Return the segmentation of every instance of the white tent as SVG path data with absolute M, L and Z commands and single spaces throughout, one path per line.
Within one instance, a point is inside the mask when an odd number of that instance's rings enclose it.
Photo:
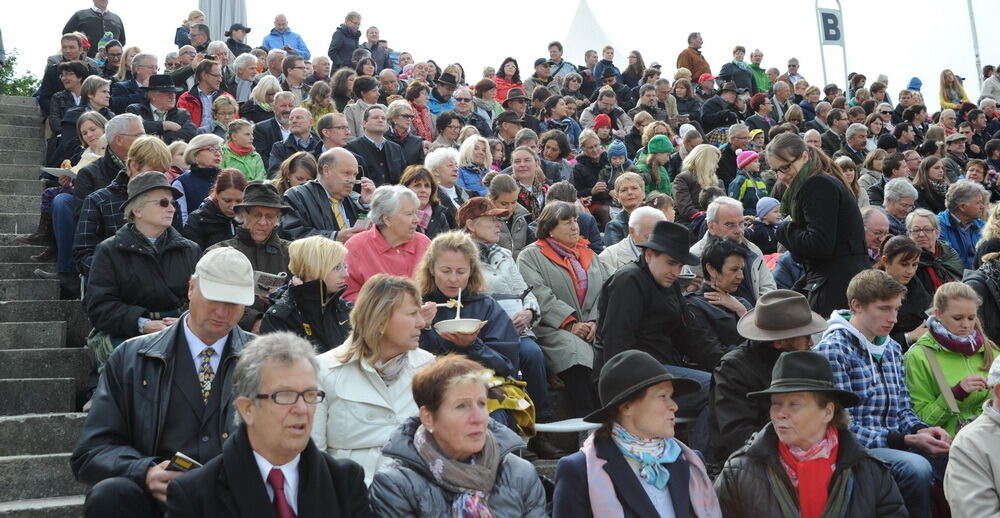
M 586 0 L 581 0 L 569 28 L 569 32 L 563 42 L 564 50 L 564 57 L 578 65 L 583 65 L 583 63 L 574 61 L 574 59 L 580 60 L 579 56 L 583 56 L 585 51 L 592 49 L 597 51 L 600 58 L 602 46 L 613 44 L 602 28 Z
M 226 41 L 225 32 L 232 24 L 237 23 L 246 24 L 247 18 L 247 10 L 245 0 L 199 0 L 199 8 L 205 15 L 206 19 L 206 23 L 209 27 L 212 40 Z

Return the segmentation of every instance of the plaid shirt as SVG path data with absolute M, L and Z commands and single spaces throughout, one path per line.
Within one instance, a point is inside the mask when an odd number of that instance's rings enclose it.
M 856 393 L 860 398 L 860 404 L 847 410 L 851 418 L 850 431 L 854 433 L 860 443 L 868 448 L 888 448 L 888 435 L 893 432 L 909 434 L 928 426 L 917 417 L 912 408 L 910 395 L 905 380 L 901 349 L 896 342 L 888 338 L 883 356 L 879 363 L 870 358 L 862 337 L 843 328 L 831 327 L 813 349 L 830 360 L 836 388 Z M 850 327 L 840 316 L 834 316 L 829 322 L 831 326 L 837 323 Z
M 116 231 L 126 223 L 123 211 L 123 205 L 127 198 L 127 174 L 122 170 L 107 187 L 97 190 L 86 197 L 83 203 L 74 238 L 73 255 L 81 274 L 88 275 L 97 245 L 104 240 L 114 235 Z

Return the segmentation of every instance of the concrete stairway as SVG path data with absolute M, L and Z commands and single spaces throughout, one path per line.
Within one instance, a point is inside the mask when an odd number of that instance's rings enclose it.
M 84 414 L 76 412 L 76 395 L 90 370 L 90 359 L 82 344 L 90 327 L 78 301 L 60 301 L 58 281 L 37 279 L 32 272 L 37 268 L 54 271 L 55 265 L 31 262 L 30 256 L 41 251 L 40 247 L 22 246 L 13 241 L 16 235 L 34 232 L 37 222 L 41 185 L 37 178 L 44 151 L 42 120 L 32 98 L 0 96 L 0 396 L 0 516 L 30 518 L 81 516 L 85 486 L 75 481 L 69 468 L 69 457 L 83 424 Z

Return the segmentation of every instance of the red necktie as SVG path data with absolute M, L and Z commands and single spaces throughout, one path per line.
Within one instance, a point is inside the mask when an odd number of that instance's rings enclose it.
M 273 502 L 278 518 L 294 518 L 296 516 L 287 500 L 284 490 L 285 479 L 281 470 L 277 468 L 272 468 L 268 475 L 267 480 L 274 492 L 274 498 Z

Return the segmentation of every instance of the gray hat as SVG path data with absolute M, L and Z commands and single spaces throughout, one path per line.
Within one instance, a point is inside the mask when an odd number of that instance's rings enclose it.
M 221 247 L 207 251 L 198 262 L 195 269 L 195 276 L 200 293 L 205 298 L 212 301 L 243 305 L 248 306 L 253 304 L 255 300 L 254 269 L 249 260 L 242 252 L 230 247 Z
M 182 192 L 171 186 L 163 172 L 147 171 L 136 176 L 130 179 L 127 186 L 127 194 L 128 198 L 122 207 L 124 207 L 143 194 L 152 190 L 159 189 L 165 189 L 170 190 L 174 200 L 176 200 L 183 196 Z
M 272 184 L 264 182 L 252 182 L 244 189 L 244 197 L 241 203 L 234 205 L 234 209 L 239 208 L 262 207 L 279 209 L 283 212 L 287 212 L 290 207 L 282 203 L 282 197 L 277 193 L 276 189 Z
M 807 299 L 800 293 L 790 290 L 779 289 L 766 293 L 759 298 L 756 306 L 741 317 L 737 324 L 737 331 L 742 337 L 756 341 L 770 341 L 794 338 L 818 333 L 826 330 L 827 324 L 824 318 L 810 309 Z

